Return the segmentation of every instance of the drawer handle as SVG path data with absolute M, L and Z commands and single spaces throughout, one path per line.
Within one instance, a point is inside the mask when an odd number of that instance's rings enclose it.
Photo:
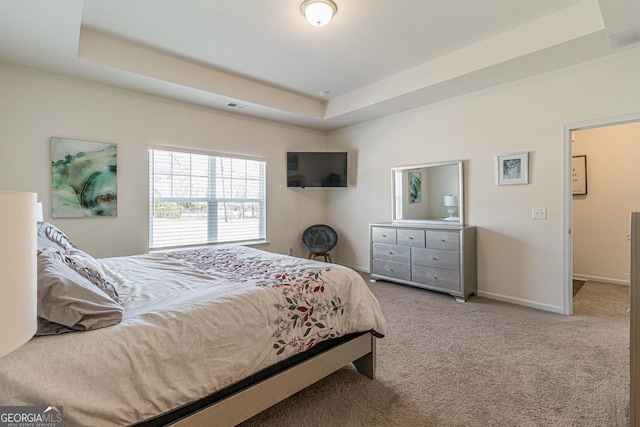
M 386 238 L 388 236 L 386 234 L 382 234 L 382 237 Z
M 435 280 L 439 280 L 438 276 L 434 276 L 434 278 Z
M 446 239 L 440 239 L 441 242 L 446 242 Z
M 432 257 L 432 260 L 436 261 L 439 259 L 436 257 Z
M 394 253 L 391 251 L 389 251 L 389 255 L 393 255 Z
M 409 239 L 410 240 L 414 240 L 414 237 L 410 236 Z

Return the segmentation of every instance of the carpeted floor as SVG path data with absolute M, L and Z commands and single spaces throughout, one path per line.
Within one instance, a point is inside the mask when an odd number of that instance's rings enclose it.
M 605 426 L 628 426 L 628 379 L 629 361 L 626 346 L 629 340 L 628 287 L 587 282 L 574 299 L 574 316 L 564 316 L 476 297 L 463 304 L 446 295 L 386 282 L 376 282 L 369 285 L 379 300 L 388 323 L 387 336 L 378 341 L 378 368 L 376 380 L 371 380 L 346 367 L 246 422 L 242 426 L 431 426 L 454 427 L 493 426 Z

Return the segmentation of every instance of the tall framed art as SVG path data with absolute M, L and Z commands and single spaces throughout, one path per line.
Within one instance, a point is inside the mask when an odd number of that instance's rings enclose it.
M 51 148 L 52 188 L 52 217 L 56 218 L 75 217 L 94 217 L 117 216 L 117 148 L 116 144 L 59 138 L 50 138 Z
M 587 195 L 587 164 L 586 155 L 580 155 L 578 156 L 572 156 L 572 195 Z

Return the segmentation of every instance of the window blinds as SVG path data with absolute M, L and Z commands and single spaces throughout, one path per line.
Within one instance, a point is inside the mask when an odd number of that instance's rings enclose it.
M 266 219 L 265 200 L 266 163 L 262 161 L 185 152 L 151 149 L 149 153 L 150 165 L 150 217 L 149 248 L 154 249 L 220 243 L 265 240 Z

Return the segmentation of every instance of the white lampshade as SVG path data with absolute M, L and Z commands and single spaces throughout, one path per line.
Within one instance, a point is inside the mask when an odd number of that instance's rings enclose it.
M 35 334 L 37 326 L 37 242 L 36 222 L 37 218 L 37 195 L 33 193 L 27 193 L 0 191 L 0 254 L 0 357 L 14 350 L 24 344 Z
M 444 206 L 458 206 L 458 200 L 457 196 L 449 195 L 448 196 L 444 196 Z
M 328 24 L 337 11 L 337 6 L 332 0 L 305 0 L 300 7 L 303 14 L 311 25 L 320 27 Z

